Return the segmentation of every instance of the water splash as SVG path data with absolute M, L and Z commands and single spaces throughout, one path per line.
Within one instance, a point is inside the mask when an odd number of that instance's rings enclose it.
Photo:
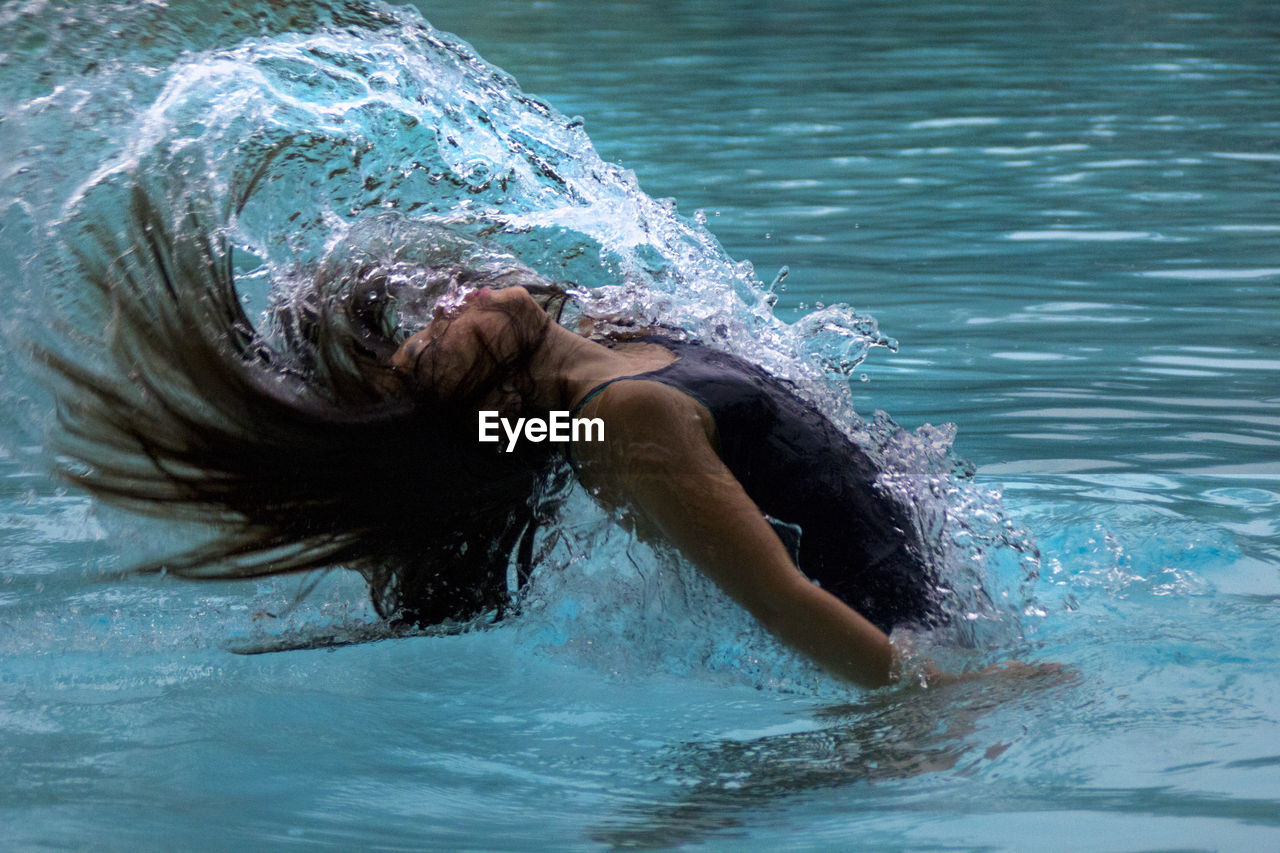
M 84 341 L 92 348 L 94 318 L 63 261 L 61 245 L 87 223 L 112 219 L 124 193 L 140 175 L 169 193 L 199 192 L 221 216 L 247 302 L 263 313 L 300 271 L 341 263 L 375 234 L 395 252 L 413 254 L 404 221 L 438 223 L 522 261 L 550 279 L 574 281 L 582 311 L 597 317 L 623 315 L 686 330 L 785 376 L 868 449 L 887 470 L 882 485 L 907 505 L 948 581 L 960 640 L 975 646 L 1009 643 L 1034 605 L 1035 548 L 1007 518 L 994 491 L 978 489 L 952 452 L 950 427 L 904 430 L 880 412 L 867 422 L 854 413 L 846 385 L 873 348 L 896 348 L 871 319 L 844 305 L 823 306 L 789 325 L 772 314 L 785 271 L 766 287 L 748 263 L 730 259 L 705 225 L 705 216 L 683 217 L 673 201 L 646 196 L 633 173 L 599 158 L 581 124 L 521 91 L 512 77 L 482 60 L 467 43 L 433 28 L 414 12 L 374 3 L 320 3 L 263 14 L 227 16 L 193 44 L 189 36 L 200 7 L 177 1 L 167 6 L 45 4 L 40 14 L 21 6 L 3 12 L 17 44 L 47 39 L 46 49 L 12 55 L 0 63 L 0 80 L 11 85 L 0 142 L 15 155 L 0 182 L 0 263 L 15 312 L 5 332 L 50 311 L 84 320 Z M 549 571 L 525 602 L 536 643 L 572 649 L 616 670 L 653 666 L 743 673 L 774 686 L 810 685 L 813 673 L 787 656 L 703 580 L 682 570 L 672 556 L 639 546 L 585 499 L 572 512 L 583 536 L 548 546 Z M 4 361 L 6 403 L 21 395 L 36 412 L 49 410 L 10 354 Z M 672 637 L 691 640 L 673 654 Z M 20 430 L 7 424 L 6 444 Z

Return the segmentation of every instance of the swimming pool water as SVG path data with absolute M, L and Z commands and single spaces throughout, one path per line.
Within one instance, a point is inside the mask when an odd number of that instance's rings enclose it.
M 851 382 L 857 411 L 886 410 L 907 427 L 951 422 L 980 485 L 1001 487 L 1006 513 L 1035 537 L 1041 556 L 1035 618 L 984 654 L 1064 662 L 1070 676 L 1026 682 L 986 680 L 926 691 L 842 692 L 778 653 L 712 602 L 664 620 L 668 580 L 611 587 L 619 550 L 576 563 L 529 618 L 490 632 L 251 656 L 228 652 L 267 625 L 341 626 L 369 618 L 357 584 L 333 577 L 295 607 L 295 582 L 211 586 L 100 577 L 139 552 L 181 543 L 182 532 L 108 513 L 51 482 L 38 463 L 42 401 L 12 352 L 0 366 L 5 455 L 0 464 L 0 825 L 12 847 L 597 849 L 617 845 L 722 849 L 1268 849 L 1280 842 L 1280 455 L 1280 9 L 1268 2 L 926 3 L 686 3 L 418 3 L 420 12 L 567 116 L 579 116 L 601 160 L 632 170 L 648 198 L 670 198 L 766 282 L 787 265 L 776 313 L 787 322 L 836 301 L 872 315 L 899 350 L 873 349 Z M 399 27 L 414 12 L 353 4 L 113 4 L 109 2 L 0 4 L 0 264 L 11 325 L 40 293 L 70 286 L 49 277 L 51 242 L 79 197 L 124 150 L 148 157 L 147 112 L 179 73 L 191 75 L 214 52 L 347 26 L 368 51 L 371 14 Z M 300 178 L 247 213 L 282 238 L 262 251 L 309 250 L 289 244 L 288 193 L 316 187 Z M 298 74 L 299 110 L 332 96 Z M 189 138 L 207 144 L 214 122 L 194 111 Z M 276 100 L 266 122 L 296 121 Z M 236 148 L 235 125 L 226 125 L 219 152 Z M 317 169 L 338 165 L 317 147 Z

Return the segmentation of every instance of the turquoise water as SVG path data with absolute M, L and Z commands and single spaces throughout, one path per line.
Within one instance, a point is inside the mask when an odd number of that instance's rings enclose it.
M 40 334 L 47 304 L 78 312 L 78 284 L 59 275 L 58 241 L 112 197 L 129 169 L 177 168 L 224 196 L 244 185 L 244 171 L 278 148 L 270 180 L 255 186 L 236 229 L 245 294 L 255 303 L 290 259 L 320 256 L 347 224 L 392 199 L 406 215 L 484 214 L 532 262 L 591 284 L 640 281 L 646 311 L 710 330 L 777 367 L 799 348 L 830 358 L 870 342 L 868 315 L 898 347 L 871 347 L 838 407 L 887 411 L 906 428 L 955 423 L 954 453 L 976 466 L 975 480 L 947 500 L 954 556 L 997 598 L 978 649 L 953 651 L 957 664 L 1020 657 L 1068 664 L 1070 677 L 1023 683 L 988 679 L 935 690 L 842 691 L 774 647 L 711 591 L 595 523 L 585 502 L 570 507 L 592 546 L 569 551 L 519 620 L 496 631 L 245 657 L 227 649 L 367 623 L 359 584 L 334 576 L 296 603 L 297 582 L 216 586 L 102 579 L 102 574 L 189 534 L 106 511 L 49 480 L 40 446 L 50 409 L 13 347 L 1 364 L 0 474 L 0 820 L 10 847 L 596 849 L 613 845 L 735 849 L 1271 849 L 1280 839 L 1280 615 L 1280 145 L 1280 10 L 1270 3 L 1104 2 L 1053 9 L 994 1 L 969 3 L 702 4 L 466 3 L 420 3 L 421 17 L 462 38 L 559 113 L 520 102 L 510 82 L 438 45 L 412 10 L 344 4 L 0 4 L 0 257 L 9 341 Z M 858 332 L 797 333 L 820 304 L 849 303 L 860 313 L 823 314 Z M 903 461 L 946 454 L 946 434 L 920 429 Z M 770 320 L 764 289 L 783 265 L 789 269 Z M 1035 538 L 1040 574 L 1008 545 L 1024 542 Z M 560 178 L 528 167 L 535 150 Z

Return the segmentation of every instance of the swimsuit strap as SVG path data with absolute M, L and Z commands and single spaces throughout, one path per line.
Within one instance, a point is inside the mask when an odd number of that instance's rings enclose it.
M 683 362 L 685 354 L 679 346 L 679 342 L 657 335 L 636 339 L 640 342 L 655 343 L 667 349 L 677 356 L 675 360 L 657 369 L 637 374 L 615 377 L 599 384 L 590 389 L 570 410 L 570 418 L 576 418 L 584 406 L 614 383 L 626 380 L 648 380 L 661 382 L 688 394 L 688 390 L 682 385 L 666 378 L 662 374 Z M 578 466 L 572 454 L 572 445 L 566 445 L 565 450 L 566 457 L 571 467 L 576 471 Z M 695 396 L 698 401 L 703 402 Z
M 682 385 L 667 379 L 662 375 L 671 368 L 683 361 L 685 355 L 679 342 L 657 335 L 635 339 L 635 342 L 652 343 L 661 346 L 674 354 L 677 358 L 669 363 L 653 370 L 637 374 L 620 376 L 609 379 L 591 388 L 571 409 L 570 416 L 575 418 L 584 406 L 615 382 L 626 380 L 648 380 L 661 382 L 676 388 L 687 394 L 689 393 Z
M 609 386 L 618 381 L 625 379 L 637 379 L 644 378 L 644 374 L 629 376 L 622 376 L 607 380 L 590 389 L 572 408 L 570 412 L 570 418 L 576 418 L 585 405 L 601 393 Z

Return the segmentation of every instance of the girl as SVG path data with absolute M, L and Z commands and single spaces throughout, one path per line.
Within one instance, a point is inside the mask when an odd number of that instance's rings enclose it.
M 898 624 L 928 625 L 941 620 L 935 577 L 905 510 L 876 484 L 876 467 L 864 452 L 783 381 L 738 358 L 660 330 L 583 336 L 557 322 L 567 294 L 515 261 L 479 251 L 475 244 L 440 228 L 429 229 L 415 264 L 368 249 L 356 263 L 323 269 L 309 289 L 277 310 L 279 344 L 257 333 L 244 313 L 231 275 L 229 250 L 188 207 L 174 217 L 142 189 L 134 189 L 124 239 L 98 228 L 78 262 L 110 315 L 105 361 L 41 349 L 59 400 L 64 476 L 98 496 L 147 513 L 216 523 L 224 534 L 212 542 L 140 569 L 198 577 L 246 577 L 342 565 L 364 574 L 380 615 L 421 625 L 502 616 L 511 599 L 506 576 L 513 565 L 520 585 L 533 567 L 533 533 L 549 521 L 572 476 L 642 536 L 670 542 L 776 636 L 839 677 L 870 687 L 891 682 L 899 667 L 887 633 Z M 561 410 L 604 422 L 599 441 L 488 443 L 477 440 L 481 411 L 533 418 Z

